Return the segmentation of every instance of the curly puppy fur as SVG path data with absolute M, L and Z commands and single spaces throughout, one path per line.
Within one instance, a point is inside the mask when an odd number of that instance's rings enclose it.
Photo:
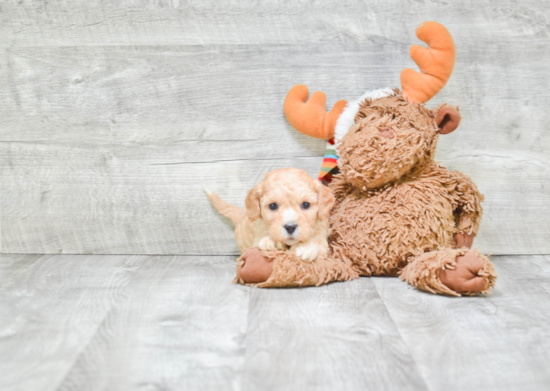
M 456 258 L 470 250 L 463 248 L 459 251 L 452 249 L 456 235 L 473 237 L 477 234 L 482 214 L 481 202 L 483 198 L 476 186 L 468 177 L 459 172 L 452 172 L 433 162 L 438 136 L 456 129 L 460 117 L 457 109 L 444 104 L 431 111 L 422 104 L 409 102 L 397 88 L 392 95 L 374 100 L 368 99 L 362 102 L 355 118 L 355 123 L 338 144 L 340 174 L 335 175 L 330 186 L 337 200 L 330 214 L 329 258 L 340 260 L 335 265 L 350 265 L 350 275 L 356 273 L 363 276 L 380 275 L 401 275 L 402 279 L 421 289 L 433 292 L 460 295 L 441 283 L 438 273 L 446 267 L 454 268 Z M 270 279 L 260 286 L 288 286 L 296 284 L 296 272 L 290 272 L 290 267 L 276 266 Z M 486 280 L 485 293 L 494 283 L 496 275 L 488 260 L 476 252 L 485 266 L 477 273 Z M 340 273 L 324 272 L 338 280 Z M 310 281 L 308 276 L 300 275 L 300 281 Z M 291 264 L 292 260 L 277 259 L 281 262 Z
M 328 251 L 328 215 L 334 203 L 334 198 L 330 190 L 314 179 L 303 170 L 292 168 L 273 170 L 265 176 L 264 180 L 249 191 L 245 201 L 246 209 L 239 208 L 226 203 L 213 193 L 207 190 L 207 194 L 218 211 L 232 220 L 235 225 L 235 237 L 241 252 L 256 247 L 266 251 L 271 250 L 285 250 L 289 249 L 303 260 L 312 261 L 319 257 L 325 257 Z

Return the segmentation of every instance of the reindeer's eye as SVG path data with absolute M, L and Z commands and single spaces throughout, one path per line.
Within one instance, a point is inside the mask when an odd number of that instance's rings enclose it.
M 304 209 L 308 209 L 310 207 L 310 203 L 308 202 L 303 202 L 302 204 L 302 208 Z
M 276 203 L 271 203 L 269 206 L 270 209 L 273 210 L 277 210 L 278 207 Z

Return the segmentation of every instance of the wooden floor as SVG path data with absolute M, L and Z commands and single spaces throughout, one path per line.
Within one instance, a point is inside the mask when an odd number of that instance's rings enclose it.
M 0 390 L 419 390 L 547 390 L 550 384 L 550 256 L 492 256 L 499 275 L 497 289 L 487 297 L 453 298 L 421 293 L 395 278 L 368 278 L 316 288 L 263 290 L 231 284 L 236 263 L 233 256 L 0 255 Z

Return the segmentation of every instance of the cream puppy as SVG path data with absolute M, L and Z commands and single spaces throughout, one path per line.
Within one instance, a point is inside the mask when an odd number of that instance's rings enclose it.
M 312 178 L 304 170 L 293 168 L 286 168 L 272 171 L 265 176 L 263 181 L 254 187 L 248 194 L 245 203 L 247 208 L 241 208 L 228 204 L 215 194 L 205 189 L 207 194 L 215 208 L 223 215 L 229 218 L 235 224 L 235 237 L 241 252 L 257 247 L 263 250 L 288 250 L 293 251 L 301 258 L 307 261 L 312 261 L 327 254 L 328 250 L 328 216 L 334 202 L 334 197 L 328 188 Z

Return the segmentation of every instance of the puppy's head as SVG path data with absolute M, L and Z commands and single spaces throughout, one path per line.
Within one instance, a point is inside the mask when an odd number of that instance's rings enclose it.
M 303 170 L 292 168 L 273 170 L 265 176 L 264 180 L 250 191 L 246 199 L 246 207 L 249 218 L 255 220 L 261 217 L 268 226 L 270 236 L 274 241 L 284 243 L 289 246 L 309 240 L 315 232 L 316 225 L 327 219 L 334 202 L 334 197 L 328 188 L 312 178 Z

